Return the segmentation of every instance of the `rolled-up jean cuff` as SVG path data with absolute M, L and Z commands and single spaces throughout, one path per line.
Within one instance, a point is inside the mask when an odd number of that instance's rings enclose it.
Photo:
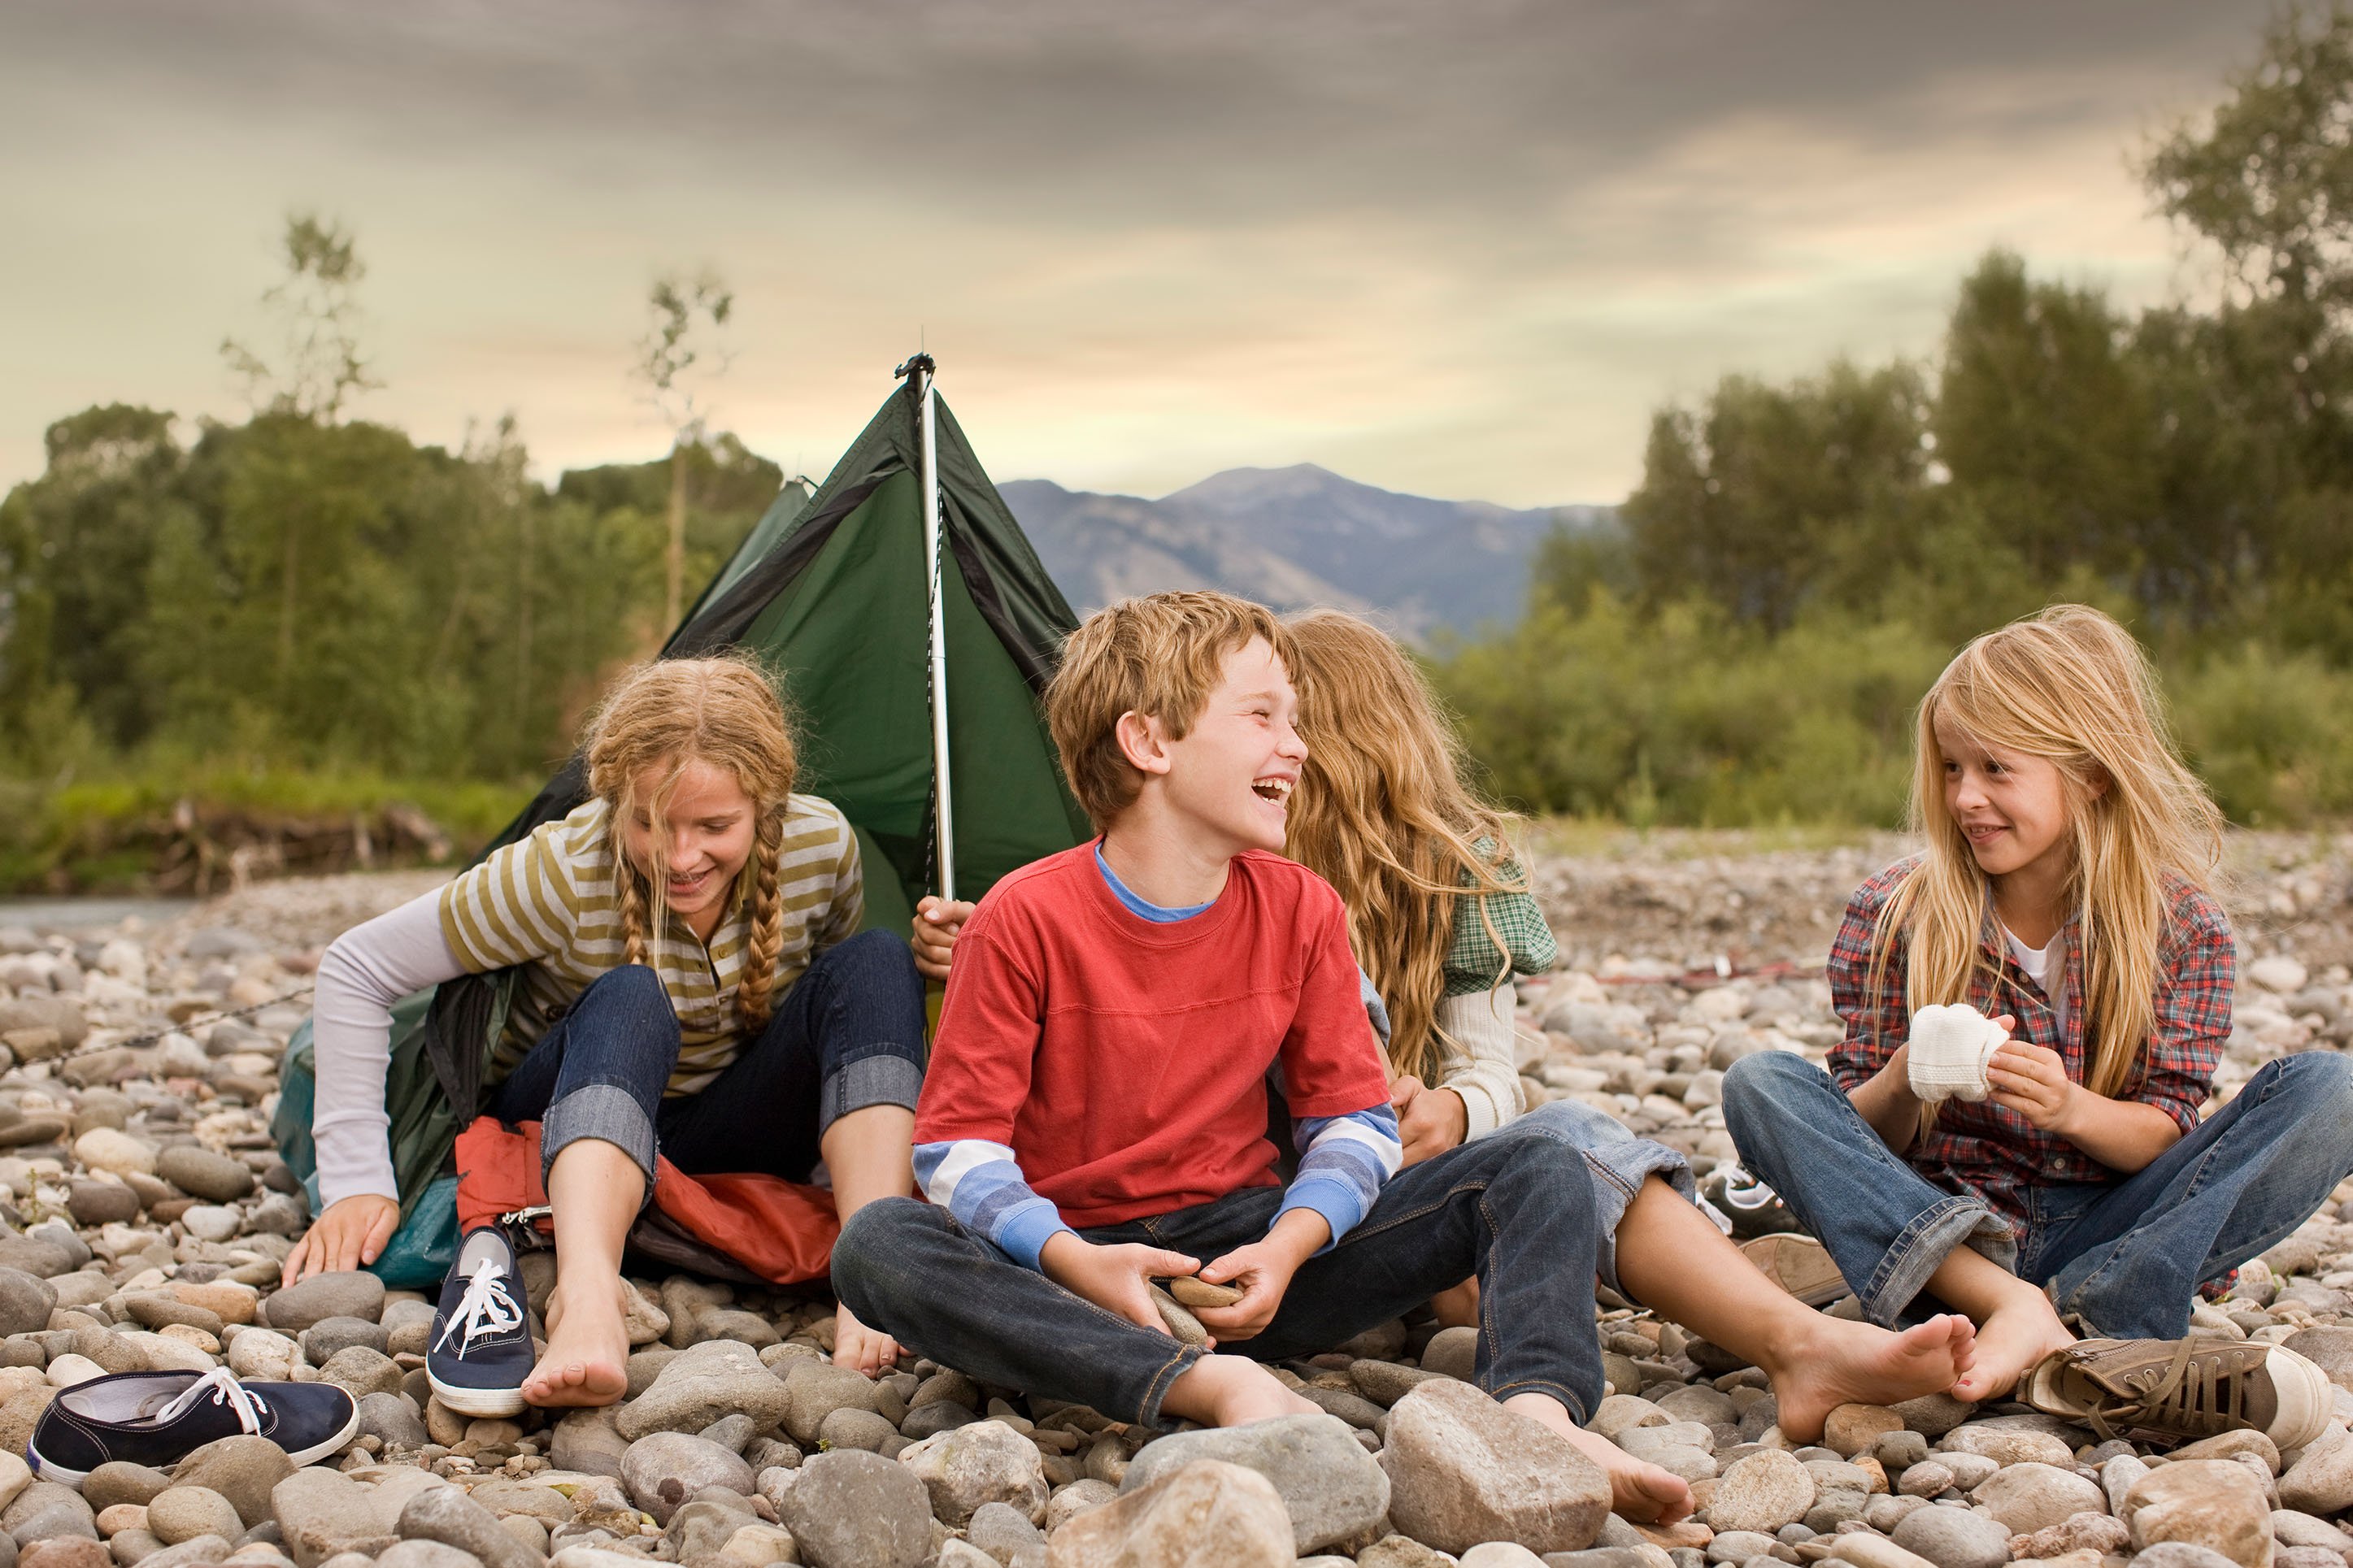
M 2018 1249 L 2013 1230 L 1979 1199 L 1952 1195 L 1925 1210 L 1911 1222 L 1889 1247 L 1867 1285 L 1857 1294 L 1868 1319 L 1886 1328 L 1900 1327 L 1911 1302 L 1926 1289 L 1930 1279 L 1957 1247 L 1967 1245 L 2002 1268 L 2014 1272 Z
M 1176 1381 L 1192 1369 L 1208 1352 L 1199 1347 L 1180 1343 L 1170 1359 L 1153 1374 L 1138 1405 L 1135 1419 L 1137 1425 L 1151 1428 L 1162 1426 L 1162 1405 L 1166 1395 Z
M 913 1059 L 886 1051 L 849 1061 L 825 1079 L 821 1087 L 818 1122 L 820 1136 L 839 1117 L 877 1105 L 897 1105 L 912 1110 L 917 1106 L 923 1081 L 923 1069 Z
M 1595 1177 L 1598 1273 L 1604 1285 L 1624 1297 L 1616 1268 L 1616 1232 L 1632 1201 L 1648 1177 L 1660 1176 L 1688 1202 L 1699 1203 L 1696 1183 L 1687 1157 L 1679 1151 L 1651 1140 L 1630 1136 L 1585 1147 L 1581 1150 Z
M 1687 1156 L 1667 1145 L 1639 1136 L 1610 1114 L 1574 1100 L 1561 1100 L 1537 1107 L 1496 1131 L 1494 1137 L 1543 1137 L 1579 1152 L 1587 1162 L 1594 1194 L 1598 1276 L 1607 1288 L 1623 1296 L 1615 1264 L 1615 1233 L 1646 1178 L 1656 1174 L 1668 1182 L 1686 1200 L 1700 1204 L 1696 1184 Z
M 572 1143 L 586 1139 L 600 1140 L 619 1148 L 638 1163 L 644 1174 L 647 1196 L 651 1196 L 657 1152 L 656 1131 L 635 1097 L 627 1089 L 613 1084 L 590 1084 L 575 1089 L 554 1102 L 542 1122 L 543 1183 L 560 1152 Z

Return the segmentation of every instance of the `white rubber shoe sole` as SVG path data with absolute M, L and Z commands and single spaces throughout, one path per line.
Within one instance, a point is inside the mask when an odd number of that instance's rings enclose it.
M 428 1371 L 428 1382 L 434 1398 L 453 1413 L 478 1418 L 501 1418 L 520 1414 L 528 1407 L 520 1387 L 510 1389 L 454 1387 L 431 1377 Z
M 2262 1359 L 2262 1372 L 2272 1380 L 2277 1409 L 2264 1433 L 2281 1451 L 2304 1447 L 2320 1436 L 2332 1418 L 2334 1408 L 2333 1384 L 2316 1363 L 2282 1345 L 2271 1345 Z M 2024 1402 L 2043 1412 L 2072 1419 L 2080 1418 L 2062 1394 L 2067 1365 L 2054 1355 L 2035 1367 L 2021 1392 Z

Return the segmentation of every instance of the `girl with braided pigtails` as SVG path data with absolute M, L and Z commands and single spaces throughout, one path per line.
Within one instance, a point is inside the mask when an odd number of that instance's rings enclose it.
M 544 1353 L 534 1357 L 512 1253 L 495 1226 L 468 1234 L 444 1288 L 427 1366 L 437 1399 L 468 1416 L 617 1402 L 626 1390 L 628 1289 L 619 1277 L 623 1244 L 652 1186 L 657 1151 L 685 1173 L 763 1173 L 804 1182 L 821 1163 L 843 1219 L 869 1200 L 912 1191 L 910 1143 L 923 1055 L 923 991 L 905 942 L 888 931 L 860 932 L 863 889 L 856 837 L 832 804 L 793 791 L 797 762 L 784 709 L 770 681 L 746 659 L 659 660 L 624 676 L 593 720 L 586 749 L 590 799 L 436 890 L 344 934 L 319 967 L 314 1022 L 319 1086 L 314 1128 L 324 1211 L 286 1263 L 286 1279 L 374 1262 L 399 1218 L 384 1093 L 392 1003 L 462 973 L 522 966 L 488 1110 L 504 1122 L 538 1121 L 558 1260 Z M 895 1360 L 898 1347 L 842 1310 L 837 1321 L 836 1361 L 874 1375 Z

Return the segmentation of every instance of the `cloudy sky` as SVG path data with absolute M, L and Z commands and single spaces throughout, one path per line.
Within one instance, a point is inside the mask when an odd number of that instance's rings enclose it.
M 540 469 L 658 454 L 667 435 L 626 374 L 654 277 L 711 263 L 738 292 L 732 369 L 712 392 L 720 424 L 790 466 L 821 473 L 890 389 L 889 370 L 921 341 L 992 473 L 1156 495 L 1225 467 L 1314 461 L 1388 488 L 1527 505 L 1619 499 L 1636 478 L 1649 411 L 1730 371 L 1796 374 L 1841 352 L 1866 358 L 1932 350 L 1957 280 L 1989 245 L 2137 302 L 2199 289 L 2202 268 L 2149 209 L 2130 163 L 2150 135 L 2209 107 L 2257 47 L 2263 0 L 568 0 L 563 4 L 9 0 L 0 33 L 0 485 L 37 472 L 47 422 L 97 400 L 234 417 L 243 405 L 216 351 L 224 333 L 255 334 L 283 213 L 311 206 L 352 226 L 367 264 L 364 333 L 385 386 L 357 409 L 441 443 L 512 409 Z

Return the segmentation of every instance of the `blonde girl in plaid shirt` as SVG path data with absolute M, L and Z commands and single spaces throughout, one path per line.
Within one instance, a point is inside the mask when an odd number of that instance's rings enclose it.
M 2228 921 L 2205 889 L 2220 856 L 2221 813 L 2170 744 L 2154 673 L 2130 633 L 2097 609 L 2062 605 L 1977 638 L 1947 667 L 1919 706 L 1912 818 L 1926 851 L 1880 874 L 1856 894 L 1831 959 L 1831 984 L 1848 1032 L 1825 1074 L 1795 1057 L 1771 1052 L 1737 1062 L 1725 1082 L 1725 1115 L 1744 1159 L 1825 1245 L 1872 1319 L 1892 1324 L 1932 1305 L 1961 1310 L 1978 1325 L 1976 1361 L 1955 1392 L 1974 1401 L 2011 1391 L 2046 1408 L 2190 1437 L 2295 1406 L 2309 1379 L 2292 1355 L 2182 1344 L 2194 1294 L 2301 1224 L 2353 1167 L 2353 1063 L 2327 1052 L 2271 1063 L 2228 1105 L 2199 1120 L 2229 1029 L 2233 952 Z M 1918 1008 L 1967 1001 L 2011 1036 L 1990 1060 L 1984 1102 L 1925 1102 L 1911 1090 L 1907 1037 Z M 2096 1395 L 2084 1370 L 2100 1355 L 2113 1374 Z

